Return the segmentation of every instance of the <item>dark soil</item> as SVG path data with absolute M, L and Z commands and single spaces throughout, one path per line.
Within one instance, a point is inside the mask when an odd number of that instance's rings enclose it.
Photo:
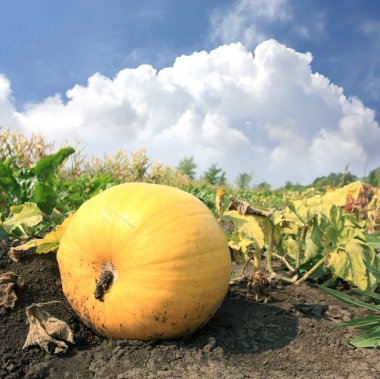
M 21 276 L 25 283 L 23 288 L 17 291 L 18 299 L 15 310 L 0 309 L 0 378 L 81 378 L 118 378 L 187 378 L 312 378 L 378 378 L 380 371 L 380 350 L 357 349 L 347 344 L 345 340 L 356 335 L 356 331 L 346 328 L 333 328 L 336 322 L 361 315 L 360 311 L 343 304 L 316 289 L 306 285 L 277 288 L 272 291 L 272 298 L 269 304 L 262 304 L 246 298 L 245 289 L 238 286 L 231 289 L 221 308 L 212 320 L 197 334 L 180 340 L 148 343 L 143 342 L 107 339 L 97 335 L 85 326 L 70 309 L 62 293 L 58 268 L 54 255 L 39 256 L 32 254 L 16 263 L 8 258 L 3 248 L 0 252 L 0 273 L 12 271 Z M 75 333 L 75 342 L 64 356 L 49 355 L 36 346 L 22 350 L 28 331 L 25 308 L 33 303 L 46 302 L 59 299 L 62 303 L 48 305 L 44 308 L 54 316 L 67 322 Z

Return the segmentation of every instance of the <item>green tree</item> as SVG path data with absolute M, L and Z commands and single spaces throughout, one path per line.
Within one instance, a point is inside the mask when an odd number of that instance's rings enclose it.
M 236 183 L 239 189 L 243 190 L 248 189 L 252 180 L 252 175 L 249 174 L 244 172 L 245 173 L 240 173 L 236 179 Z
M 311 185 L 316 188 L 321 188 L 328 185 L 335 187 L 341 187 L 346 185 L 357 180 L 356 176 L 347 171 L 348 172 L 340 173 L 331 173 L 327 176 L 319 177 L 314 180 Z
M 215 185 L 222 185 L 226 183 L 226 175 L 224 171 L 215 164 L 212 164 L 203 175 L 203 179 L 210 184 Z
M 223 171 L 222 171 L 218 179 L 218 183 L 217 184 L 221 185 L 225 185 L 227 180 L 226 177 L 226 173 Z
M 282 188 L 288 191 L 300 191 L 304 190 L 305 187 L 298 183 L 293 183 L 289 181 L 288 181 L 284 184 L 286 185 Z
M 380 187 L 380 166 L 370 172 L 367 178 L 367 182 L 373 186 L 378 187 Z
M 265 182 L 262 182 L 258 184 L 254 187 L 255 191 L 263 192 L 268 191 L 272 190 L 271 189 L 271 185 L 269 183 Z
M 194 161 L 194 158 L 192 157 L 184 157 L 179 163 L 177 167 L 178 170 L 189 177 L 190 179 L 194 180 L 196 172 L 195 171 L 197 167 L 197 165 Z

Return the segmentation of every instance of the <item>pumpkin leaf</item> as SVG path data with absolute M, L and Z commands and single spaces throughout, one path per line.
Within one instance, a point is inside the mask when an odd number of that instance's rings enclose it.
M 44 310 L 41 304 L 33 304 L 26 309 L 26 312 L 29 324 L 29 332 L 23 347 L 24 349 L 30 346 L 38 346 L 49 354 L 65 354 L 68 348 L 67 342 L 74 343 L 74 338 L 73 333 L 67 323 L 54 317 Z
M 296 259 L 296 257 L 299 253 L 300 255 L 300 247 L 298 243 L 290 236 L 285 240 L 283 242 L 283 247 L 287 256 L 288 254 L 291 258 Z
M 350 270 L 350 266 L 349 259 L 346 252 L 341 250 L 337 248 L 332 248 L 327 255 L 326 262 L 326 266 L 331 269 L 335 278 L 339 277 L 345 280 L 352 280 L 352 275 Z
M 0 308 L 2 307 L 12 309 L 14 308 L 17 300 L 17 296 L 14 290 L 14 286 L 22 287 L 24 283 L 21 277 L 12 272 L 7 272 L 0 275 Z
M 352 280 L 355 285 L 361 290 L 375 290 L 377 283 L 376 279 L 371 272 L 367 270 L 367 265 L 369 265 L 372 259 L 370 251 L 362 244 L 357 239 L 353 239 L 346 244 L 345 249 L 349 257 L 352 269 Z
M 74 214 L 75 213 L 71 213 L 63 222 L 62 224 L 58 225 L 53 231 L 49 233 L 42 239 L 38 241 L 37 245 L 37 249 L 36 251 L 38 254 L 43 253 L 47 253 L 51 252 L 56 251 L 59 247 L 60 242 L 63 235 L 71 221 Z
M 351 239 L 345 246 L 345 250 L 338 248 L 332 248 L 331 250 L 327 247 L 325 248 L 326 262 L 326 267 L 330 268 L 334 277 L 338 277 L 346 281 L 352 282 L 355 285 L 362 291 L 371 291 L 375 289 L 377 284 L 377 280 L 372 269 L 371 264 L 373 257 L 370 249 L 363 246 L 357 239 Z
M 224 217 L 228 220 L 233 222 L 238 232 L 242 232 L 246 238 L 250 239 L 252 244 L 253 240 L 261 250 L 264 247 L 265 239 L 264 233 L 255 217 L 250 215 L 242 215 L 236 210 L 233 210 L 224 212 Z
M 42 254 L 56 251 L 59 247 L 60 242 L 62 237 L 74 214 L 75 213 L 70 213 L 68 217 L 59 225 L 57 225 L 55 229 L 49 233 L 45 235 L 45 237 L 41 239 L 33 239 L 23 244 L 16 247 L 12 247 L 10 250 L 9 255 L 14 261 L 18 262 L 20 253 L 31 249 L 37 247 L 36 251 L 38 254 Z
M 323 233 L 319 226 L 315 216 L 314 221 L 314 222 L 311 228 L 307 233 L 306 238 L 306 243 L 304 257 L 304 262 L 306 262 L 313 258 L 317 255 L 320 250 L 322 246 L 322 243 Z
M 31 203 L 27 202 L 22 205 L 18 206 L 14 206 L 10 208 L 11 216 L 5 220 L 2 224 L 2 226 L 6 233 L 10 234 L 14 230 L 17 228 L 28 227 L 32 227 L 37 225 L 43 220 L 43 216 L 41 211 L 35 203 Z

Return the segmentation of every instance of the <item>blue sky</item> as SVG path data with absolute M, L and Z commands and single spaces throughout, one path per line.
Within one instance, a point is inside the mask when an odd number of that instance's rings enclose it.
M 239 41 L 247 52 L 253 53 L 258 45 L 271 38 L 281 45 L 303 54 L 310 52 L 313 58 L 308 64 L 312 72 L 321 74 L 334 84 L 342 88 L 347 99 L 353 96 L 362 101 L 361 115 L 368 109 L 376 111 L 375 119 L 365 121 L 370 124 L 379 120 L 380 102 L 380 1 L 358 0 L 270 0 L 204 1 L 153 0 L 141 2 L 125 0 L 68 0 L 64 1 L 36 0 L 32 1 L 0 0 L 0 73 L 9 85 L 7 109 L 12 106 L 12 120 L 29 117 L 27 110 L 33 105 L 40 113 L 49 111 L 41 105 L 58 93 L 63 108 L 70 99 L 66 92 L 79 86 L 89 89 L 88 81 L 96 72 L 112 81 L 122 70 L 147 64 L 158 70 L 174 66 L 175 58 L 204 50 L 208 53 L 224 45 Z M 253 143 L 249 149 L 273 149 L 268 152 L 276 155 L 281 144 L 273 138 L 273 130 L 263 138 L 259 128 L 251 135 L 248 129 L 239 129 L 231 115 L 218 113 L 227 127 L 240 132 L 252 142 L 260 138 L 265 142 L 259 147 Z M 222 166 L 228 159 L 214 153 L 202 158 L 211 147 L 204 141 L 193 140 L 193 145 L 199 150 L 184 149 L 187 155 L 198 156 L 201 170 L 214 160 Z M 371 169 L 380 164 L 380 156 L 363 142 L 357 149 L 369 152 L 358 165 L 354 162 L 360 155 L 344 157 L 358 175 L 365 160 Z M 306 169 L 299 168 L 299 172 L 286 174 L 279 181 L 261 171 L 252 163 L 252 172 L 257 178 L 279 184 L 287 179 L 304 182 L 311 178 Z M 343 170 L 344 163 L 328 166 L 320 160 L 315 165 L 315 175 Z M 131 149 L 145 142 L 141 136 L 128 132 L 122 134 L 128 141 L 119 147 Z M 165 163 L 174 164 L 181 156 L 161 154 L 158 147 L 147 145 L 154 158 L 162 156 Z M 332 131 L 340 123 L 333 117 L 326 122 L 325 130 Z M 312 142 L 324 137 L 322 129 L 315 131 L 308 141 Z M 270 125 L 268 119 L 257 120 L 251 117 L 243 122 Z M 89 140 L 90 152 L 99 153 L 101 148 Z M 227 170 L 231 179 L 240 168 L 231 165 Z M 283 120 L 298 122 L 295 116 L 283 114 Z M 119 146 L 110 142 L 103 150 L 113 151 Z M 343 104 L 334 114 L 345 112 Z M 23 123 L 21 128 L 36 131 Z M 184 114 L 190 108 L 186 107 L 180 111 Z M 176 139 L 168 132 L 171 139 L 174 144 Z M 154 104 L 155 108 L 169 106 Z M 9 119 L 0 120 L 3 126 Z M 134 127 L 146 128 L 142 123 Z M 249 165 L 243 166 L 245 171 L 249 171 Z M 230 148 L 220 143 L 219 148 Z M 137 112 L 131 99 L 131 107 Z M 286 76 L 286 66 L 282 72 Z

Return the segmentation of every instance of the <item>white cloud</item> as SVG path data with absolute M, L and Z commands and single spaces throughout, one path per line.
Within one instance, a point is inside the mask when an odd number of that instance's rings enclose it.
M 0 74 L 0 127 L 6 125 L 11 127 L 16 125 L 14 118 L 15 114 L 14 110 L 13 101 L 11 94 L 11 89 L 10 82 L 5 76 Z
M 241 42 L 246 46 L 252 46 L 263 41 L 269 37 L 269 28 L 275 23 L 286 23 L 292 20 L 293 16 L 293 11 L 287 0 L 236 0 L 226 9 L 222 9 L 218 8 L 213 11 L 210 19 L 212 32 L 211 33 L 211 39 L 222 43 Z
M 199 167 L 199 174 L 215 162 L 225 169 L 231 183 L 240 172 L 253 172 L 255 182 L 267 181 L 278 187 L 286 181 L 309 183 L 317 176 L 342 171 L 348 162 L 353 173 L 361 175 L 367 161 L 369 169 L 380 165 L 380 130 L 373 111 L 367 108 L 357 99 L 346 99 L 343 89 L 331 83 L 325 76 L 311 71 L 312 55 L 299 53 L 273 40 L 268 40 L 258 45 L 252 55 L 241 43 L 222 46 L 209 52 L 196 52 L 189 56 L 178 57 L 173 65 L 158 72 L 148 65 L 122 70 L 112 79 L 98 73 L 89 78 L 87 85 L 74 87 L 66 92 L 67 101 L 56 95 L 36 104 L 30 104 L 23 110 L 15 110 L 12 100 L 9 81 L 0 75 L 0 125 L 17 126 L 28 132 L 41 132 L 50 140 L 82 140 L 88 152 L 100 155 L 105 151 L 112 153 L 118 148 L 132 150 L 145 145 L 151 158 L 173 165 L 185 156 L 193 156 Z
M 215 8 L 210 15 L 210 33 L 209 37 L 212 42 L 218 44 L 227 44 L 236 42 L 240 42 L 249 48 L 253 48 L 258 44 L 268 39 L 273 38 L 279 40 L 283 43 L 297 39 L 309 40 L 317 38 L 322 41 L 326 38 L 325 33 L 325 13 L 314 9 L 305 16 L 305 4 L 292 0 L 234 0 L 229 3 L 228 6 Z

